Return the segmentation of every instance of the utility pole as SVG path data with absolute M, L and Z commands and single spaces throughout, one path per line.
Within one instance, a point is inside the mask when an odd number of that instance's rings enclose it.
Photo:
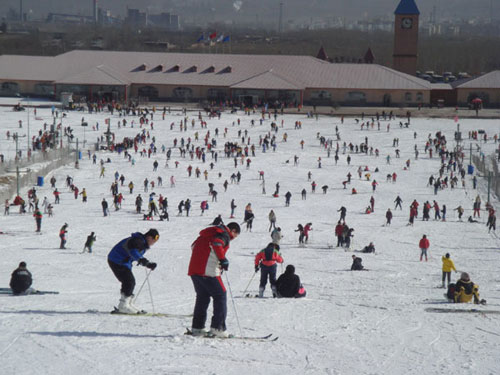
M 281 34 L 282 32 L 282 26 L 283 8 L 283 2 L 280 2 L 279 7 L 279 18 L 278 33 Z
M 30 123 L 29 106 L 29 102 L 28 100 L 27 111 L 27 155 L 29 161 L 30 149 Z

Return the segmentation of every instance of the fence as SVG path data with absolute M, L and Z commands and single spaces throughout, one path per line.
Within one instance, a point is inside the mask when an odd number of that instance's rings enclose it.
M 76 155 L 75 151 L 68 148 L 63 148 L 41 152 L 35 152 L 29 160 L 25 159 L 19 161 L 11 160 L 0 165 L 0 194 L 0 202 L 4 202 L 7 199 L 11 199 L 17 192 L 16 171 L 16 167 L 19 167 L 19 187 L 32 186 L 37 185 L 37 176 L 45 176 L 54 169 L 72 163 L 76 162 Z
M 500 175 L 498 162 L 497 158 L 495 154 L 487 156 L 481 155 L 483 156 L 472 155 L 472 161 L 476 168 L 481 174 L 480 176 L 488 181 L 489 172 L 492 172 L 490 184 L 491 193 L 495 195 L 498 198 L 500 198 Z

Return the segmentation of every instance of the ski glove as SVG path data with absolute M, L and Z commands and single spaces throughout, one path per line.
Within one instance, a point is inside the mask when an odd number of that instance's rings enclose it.
M 157 264 L 153 262 L 147 262 L 149 263 L 145 266 L 148 268 L 152 270 L 154 270 L 157 266 Z
M 146 258 L 142 257 L 144 258 L 140 258 L 137 262 L 138 262 L 138 265 L 147 266 L 149 262 Z
M 222 269 L 227 271 L 229 266 L 229 261 L 225 258 L 224 258 L 219 261 L 221 262 L 219 262 Z
M 255 265 L 255 273 L 257 273 L 258 272 L 260 268 L 259 265 Z

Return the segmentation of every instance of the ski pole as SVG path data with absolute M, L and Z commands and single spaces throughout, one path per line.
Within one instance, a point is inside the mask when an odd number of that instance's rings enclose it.
M 250 280 L 248 284 L 243 293 L 242 297 L 244 297 L 246 292 L 250 285 L 253 279 L 258 271 L 255 271 Z
M 226 272 L 226 280 L 228 285 L 228 289 L 230 293 L 230 295 L 232 302 L 236 318 L 240 333 L 241 336 L 243 336 L 243 334 L 239 319 L 236 307 L 233 296 L 230 284 L 229 279 Z
M 149 273 L 147 273 L 146 279 L 145 279 L 138 292 L 135 296 L 133 303 L 134 302 L 135 302 L 140 294 L 144 286 L 148 279 L 151 272 L 150 270 Z
M 152 292 L 150 284 L 149 277 L 151 271 L 150 269 L 149 274 L 145 268 L 146 276 L 146 278 L 148 286 L 150 297 L 151 302 L 153 311 L 153 314 L 155 314 L 155 308 L 153 298 Z

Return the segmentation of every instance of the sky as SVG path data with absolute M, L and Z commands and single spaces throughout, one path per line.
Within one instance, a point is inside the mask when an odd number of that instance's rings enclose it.
M 215 0 L 189 0 L 185 1 L 169 0 L 144 0 L 139 5 L 136 1 L 126 0 L 98 0 L 99 7 L 111 10 L 116 15 L 125 16 L 127 7 L 132 8 L 148 9 L 152 13 L 158 13 L 162 11 L 173 11 L 186 18 L 195 13 L 200 20 L 217 18 L 217 15 L 226 17 L 230 15 L 234 17 L 254 17 L 257 13 L 261 19 L 266 19 L 279 11 L 279 1 L 256 0 L 251 2 L 247 1 Z M 304 8 L 304 2 L 296 0 L 290 0 L 284 3 L 284 20 L 303 19 L 307 17 L 319 18 L 330 17 L 345 17 L 349 19 L 362 19 L 366 17 L 383 16 L 391 16 L 399 1 L 395 0 L 377 0 L 373 1 L 355 0 L 350 1 L 340 0 L 315 0 L 308 2 L 308 6 Z M 491 0 L 476 0 L 472 7 L 470 1 L 462 0 L 416 0 L 423 17 L 428 18 L 434 6 L 437 10 L 438 18 L 443 17 L 463 18 L 467 19 L 475 16 L 490 17 Z M 73 0 L 23 0 L 23 6 L 26 11 L 32 10 L 33 19 L 43 17 L 50 12 L 61 13 L 92 14 L 93 4 L 92 0 L 79 1 Z M 0 5 L 0 12 L 6 14 L 9 8 L 19 11 L 19 1 L 13 0 L 3 0 Z M 494 14 L 500 14 L 500 10 L 495 10 L 496 4 L 493 4 Z

